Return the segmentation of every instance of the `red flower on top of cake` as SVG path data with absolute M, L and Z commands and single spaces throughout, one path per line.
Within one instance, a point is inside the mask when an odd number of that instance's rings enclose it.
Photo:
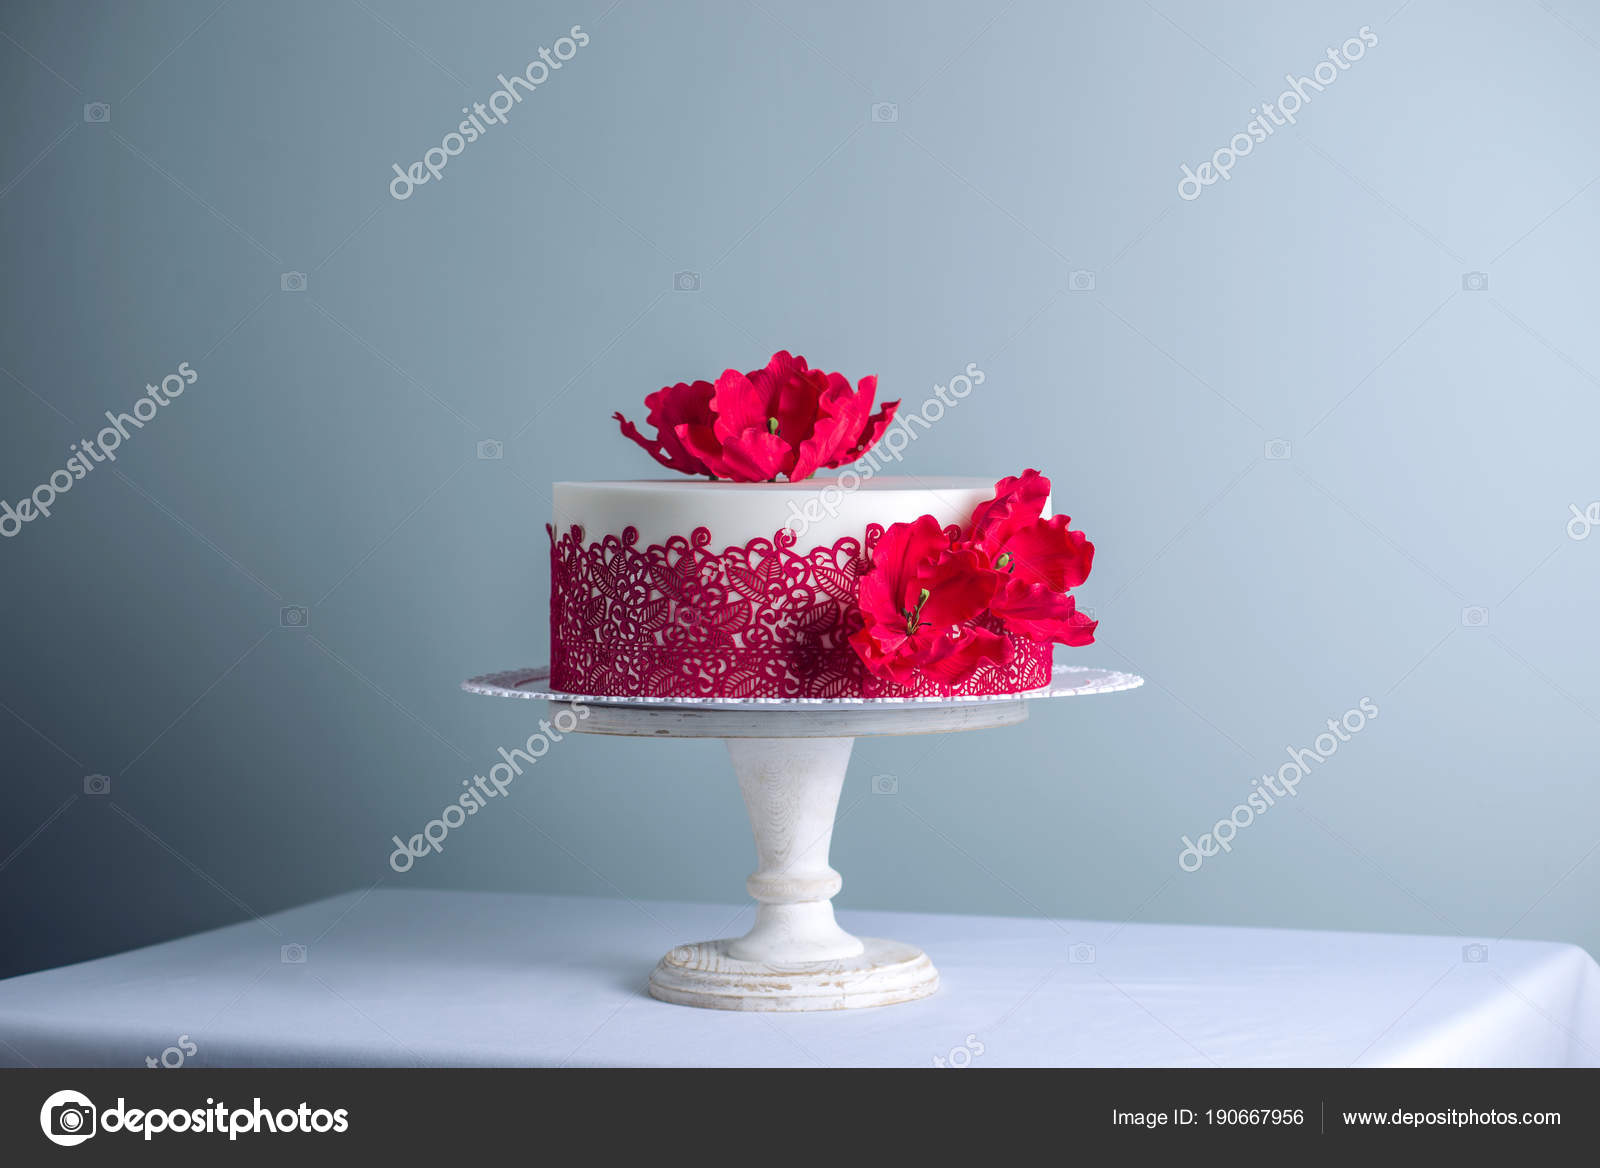
M 764 368 L 745 374 L 729 368 L 714 383 L 699 381 L 664 388 L 646 397 L 647 424 L 656 430 L 656 438 L 648 439 L 619 412 L 614 415 L 623 433 L 671 470 L 742 482 L 776 481 L 781 474 L 792 482 L 805 479 L 821 467 L 840 467 L 861 458 L 883 436 L 900 402 L 888 402 L 874 414 L 876 376 L 862 377 L 854 388 L 844 376 L 809 368 L 804 358 L 780 350 Z
M 645 404 L 649 411 L 646 422 L 657 431 L 655 440 L 648 440 L 619 411 L 612 416 L 621 424 L 622 433 L 642 447 L 664 466 L 688 474 L 711 474 L 706 466 L 687 450 L 677 433 L 679 426 L 697 425 L 710 426 L 714 420 L 711 408 L 714 385 L 705 381 L 696 381 L 663 388 L 645 397 Z
M 1091 644 L 1097 623 L 1077 611 L 1071 590 L 1086 579 L 1092 566 L 1093 546 L 1081 532 L 1070 530 L 1068 516 L 1041 517 L 1050 489 L 1049 480 L 1032 469 L 997 482 L 994 498 L 977 506 L 969 526 L 952 537 L 931 515 L 887 528 L 873 549 L 871 566 L 860 580 L 858 601 L 864 625 L 850 637 L 858 656 L 873 675 L 904 685 L 921 673 L 946 686 L 964 682 L 986 663 L 1005 664 L 1014 652 L 1009 635 L 1076 646 Z

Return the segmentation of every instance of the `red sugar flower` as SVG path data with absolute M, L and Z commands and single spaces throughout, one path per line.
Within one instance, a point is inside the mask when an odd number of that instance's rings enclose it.
M 976 507 L 967 539 L 1003 577 L 1003 584 L 989 607 L 1008 627 L 1035 638 L 1056 641 L 1072 647 L 1090 644 L 1097 623 L 1078 613 L 1070 590 L 1086 581 L 1092 566 L 1094 547 L 1081 532 L 1069 530 L 1070 517 L 1058 514 L 1047 520 L 1040 518 L 1051 487 L 1048 479 L 1030 468 L 1022 476 L 1003 479 L 996 486 L 996 498 Z
M 685 448 L 676 431 L 678 424 L 709 426 L 713 418 L 711 403 L 715 387 L 709 382 L 697 381 L 691 384 L 681 383 L 660 389 L 644 398 L 649 411 L 646 422 L 658 432 L 654 441 L 644 438 L 634 424 L 617 411 L 613 416 L 620 424 L 622 433 L 642 447 L 664 466 L 688 474 L 710 474 L 709 469 Z
M 977 624 L 999 584 L 998 574 L 986 567 L 980 554 L 971 548 L 953 546 L 935 518 L 924 515 L 912 524 L 895 524 L 886 530 L 873 551 L 873 567 L 861 580 L 859 602 L 865 625 L 850 638 L 859 655 L 872 673 L 905 685 L 919 671 L 945 684 L 955 684 L 971 676 L 984 662 L 1003 663 L 1010 659 L 1013 647 L 1003 636 Z
M 670 469 L 737 481 L 775 481 L 780 474 L 794 482 L 809 477 L 820 467 L 839 467 L 860 458 L 879 440 L 893 418 L 899 401 L 888 403 L 874 415 L 875 376 L 862 377 L 854 389 L 842 375 L 809 368 L 804 358 L 781 351 L 773 356 L 765 368 L 745 374 L 729 368 L 714 385 L 701 381 L 662 389 L 645 399 L 650 412 L 646 422 L 657 430 L 656 440 L 646 439 L 620 412 L 614 415 L 624 434 Z
M 1068 516 L 1041 517 L 1050 491 L 1049 480 L 1033 470 L 997 482 L 995 497 L 976 507 L 969 527 L 953 539 L 931 515 L 888 527 L 872 552 L 872 565 L 860 580 L 858 600 L 864 624 L 850 639 L 867 670 L 881 678 L 905 685 L 920 673 L 948 686 L 964 682 L 986 663 L 1005 664 L 1014 652 L 1010 636 L 1080 646 L 1092 643 L 1097 622 L 1077 612 L 1071 589 L 1084 581 L 1091 570 L 1094 547 L 1081 532 L 1070 530 Z

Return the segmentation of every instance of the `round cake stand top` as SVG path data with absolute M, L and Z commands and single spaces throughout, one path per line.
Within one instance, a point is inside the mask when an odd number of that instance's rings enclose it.
M 930 698 L 823 698 L 801 699 L 650 698 L 576 694 L 550 689 L 548 667 L 513 670 L 470 678 L 461 687 L 471 693 L 583 706 L 587 713 L 576 728 L 579 732 L 644 737 L 745 738 L 824 738 L 943 733 L 1009 726 L 1025 721 L 1030 701 L 1126 691 L 1144 684 L 1138 675 L 1084 666 L 1055 665 L 1050 686 L 1023 693 L 954 699 Z

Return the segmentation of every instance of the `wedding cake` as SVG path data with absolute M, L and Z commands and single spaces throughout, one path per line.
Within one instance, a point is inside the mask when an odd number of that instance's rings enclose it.
M 877 380 L 811 370 L 803 358 L 780 352 L 762 369 L 663 388 L 645 398 L 652 438 L 617 413 L 622 432 L 670 469 L 708 481 L 557 482 L 552 525 L 551 686 L 562 692 L 587 695 L 743 699 L 968 696 L 1017 693 L 1049 685 L 1053 645 L 1091 643 L 1096 623 L 1077 611 L 1071 590 L 1088 577 L 1094 546 L 1051 508 L 1049 480 L 1032 470 L 999 481 L 878 476 L 872 449 L 894 421 L 898 401 L 873 411 Z

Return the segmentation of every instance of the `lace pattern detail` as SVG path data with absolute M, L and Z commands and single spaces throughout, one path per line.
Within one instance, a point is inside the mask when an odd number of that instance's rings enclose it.
M 586 545 L 582 528 L 575 525 L 559 534 L 547 524 L 552 550 L 551 631 L 551 684 L 562 691 L 649 697 L 791 698 L 860 697 L 958 697 L 1020 692 L 1050 684 L 1052 646 L 1012 635 L 1015 654 L 1010 665 L 985 666 L 958 687 L 923 679 L 904 687 L 869 674 L 847 639 L 862 624 L 856 601 L 858 581 L 884 528 L 874 523 L 860 540 L 850 536 L 800 553 L 789 529 L 715 552 L 707 527 L 641 549 L 635 527 Z

